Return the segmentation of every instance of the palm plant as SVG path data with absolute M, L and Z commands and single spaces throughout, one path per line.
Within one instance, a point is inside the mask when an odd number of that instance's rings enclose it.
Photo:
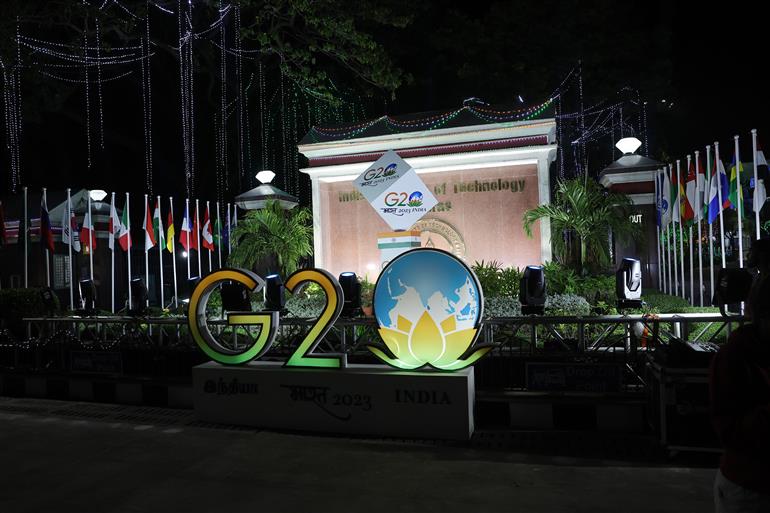
M 609 262 L 608 241 L 609 230 L 622 241 L 626 241 L 640 232 L 639 226 L 631 222 L 629 216 L 632 203 L 626 195 L 607 191 L 595 181 L 579 179 L 558 182 L 555 192 L 555 201 L 549 204 L 544 204 L 529 210 L 524 214 L 523 221 L 524 229 L 528 236 L 532 237 L 532 224 L 539 219 L 550 218 L 552 233 L 577 235 L 579 246 L 579 257 L 577 267 L 583 275 L 588 272 L 589 254 L 597 264 L 604 264 Z M 555 250 L 566 260 L 569 253 L 569 245 L 558 236 L 554 241 Z
M 249 211 L 233 231 L 233 249 L 228 261 L 229 265 L 251 269 L 268 258 L 274 258 L 278 268 L 267 271 L 279 271 L 285 277 L 297 270 L 300 259 L 312 254 L 312 214 L 308 209 L 299 207 L 285 212 L 277 201 L 269 201 L 263 209 Z

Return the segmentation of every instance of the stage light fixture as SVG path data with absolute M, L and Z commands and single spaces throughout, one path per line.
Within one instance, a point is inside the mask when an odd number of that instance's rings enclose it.
M 644 303 L 641 299 L 642 289 L 642 279 L 641 264 L 638 259 L 628 258 L 624 258 L 616 272 L 616 285 L 617 307 L 619 310 L 631 308 L 641 308 Z
M 282 279 L 279 274 L 270 274 L 265 279 L 265 291 L 264 295 L 265 299 L 265 310 L 270 311 L 283 311 L 285 304 L 285 290 Z
M 147 314 L 147 302 L 148 292 L 146 287 L 141 278 L 136 278 L 131 281 L 132 306 L 129 310 L 129 315 L 134 316 L 141 316 Z
M 96 308 L 96 300 L 97 294 L 96 287 L 93 280 L 87 279 L 79 281 L 79 286 L 80 306 L 79 313 L 82 315 L 94 315 Z
M 50 316 L 54 314 L 57 308 L 57 298 L 53 288 L 47 287 L 40 290 L 41 296 L 44 307 L 46 315 Z
M 712 300 L 712 305 L 720 308 L 720 312 L 723 316 L 727 317 L 733 314 L 739 315 L 741 312 L 730 312 L 728 308 L 732 305 L 738 305 L 748 299 L 753 282 L 753 278 L 751 274 L 747 269 L 739 268 L 724 268 L 719 270 L 714 296 Z
M 355 273 L 353 272 L 344 272 L 339 275 L 338 280 L 343 291 L 343 295 L 344 301 L 341 315 L 345 317 L 352 317 L 360 314 L 361 310 L 361 285 Z
M 188 252 L 183 250 L 181 254 L 182 258 L 187 258 L 188 256 Z
M 520 281 L 519 298 L 521 305 L 523 315 L 530 315 L 534 314 L 541 315 L 544 313 L 544 308 L 546 297 L 546 284 L 543 266 L 527 266 Z
M 761 238 L 753 242 L 749 254 L 747 262 L 747 267 L 757 268 L 756 269 L 761 276 L 770 275 L 770 238 Z
M 220 292 L 222 301 L 222 307 L 224 311 L 231 312 L 246 312 L 252 310 L 251 303 L 248 291 L 243 285 L 239 283 L 232 282 L 222 284 Z

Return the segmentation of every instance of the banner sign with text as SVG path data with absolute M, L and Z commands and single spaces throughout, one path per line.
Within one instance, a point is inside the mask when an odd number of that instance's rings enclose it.
M 414 170 L 391 149 L 386 153 L 354 181 L 355 186 L 390 227 L 395 230 L 405 230 L 409 228 L 435 206 L 438 202 L 430 190 L 418 176 Z

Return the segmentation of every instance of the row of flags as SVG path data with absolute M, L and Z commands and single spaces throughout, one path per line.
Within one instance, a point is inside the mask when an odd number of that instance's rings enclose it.
M 658 215 L 658 226 L 665 228 L 671 223 L 684 223 L 685 226 L 705 220 L 710 224 L 714 223 L 721 210 L 730 209 L 738 211 L 743 218 L 746 214 L 744 204 L 742 187 L 738 182 L 738 176 L 743 173 L 743 164 L 732 158 L 729 177 L 721 160 L 710 163 L 710 169 L 705 170 L 698 155 L 690 164 L 686 175 L 681 172 L 678 180 L 676 171 L 671 167 L 668 172 L 665 167 L 657 177 L 658 182 L 656 203 Z M 757 162 L 758 180 L 750 179 L 751 186 L 754 190 L 752 205 L 752 211 L 760 211 L 767 200 L 766 180 L 768 180 L 768 164 L 762 150 L 757 148 Z M 675 205 L 678 199 L 681 204 L 678 210 Z
M 744 196 L 744 184 L 741 176 L 744 172 L 744 166 L 740 159 L 739 136 L 734 137 L 735 148 L 728 172 L 720 156 L 718 143 L 706 148 L 704 167 L 700 152 L 696 151 L 693 159 L 688 155 L 684 167 L 678 159 L 675 166 L 670 164 L 655 174 L 655 199 L 658 236 L 659 286 L 664 292 L 679 294 L 685 299 L 685 240 L 689 248 L 689 270 L 690 302 L 696 304 L 694 284 L 695 280 L 694 271 L 698 270 L 700 280 L 699 295 L 703 306 L 703 257 L 707 254 L 710 260 L 711 292 L 714 293 L 714 269 L 715 243 L 721 246 L 722 267 L 726 267 L 725 250 L 725 230 L 724 213 L 729 210 L 736 211 L 738 239 L 738 265 L 743 267 L 743 224 L 748 209 L 754 212 L 755 238 L 761 237 L 760 213 L 767 203 L 767 185 L 770 179 L 767 160 L 757 141 L 757 130 L 751 130 L 754 168 L 749 180 L 748 192 L 753 190 L 751 201 L 747 205 Z M 708 242 L 708 252 L 704 253 L 703 242 Z M 698 242 L 698 251 L 694 252 L 693 241 Z M 708 230 L 704 238 L 703 225 Z M 689 235 L 685 236 L 684 229 L 688 229 Z M 718 220 L 718 228 L 713 227 Z
M 179 241 L 185 251 L 197 250 L 201 247 L 213 252 L 218 247 L 228 247 L 231 219 L 228 208 L 225 225 L 221 225 L 218 217 L 212 224 L 208 206 L 205 206 L 202 224 L 199 230 L 197 218 L 189 216 L 189 207 L 185 208 Z M 153 214 L 147 205 L 142 227 L 145 232 L 145 251 L 157 246 L 172 252 L 176 234 L 174 224 L 173 213 L 169 207 L 165 228 L 162 219 L 160 200 L 156 200 Z M 74 251 L 80 252 L 85 245 L 90 251 L 97 248 L 96 233 L 90 212 L 86 212 L 81 226 L 78 225 L 75 213 L 70 204 L 63 212 L 60 223 L 61 229 L 61 239 L 64 244 L 71 245 Z M 115 240 L 123 251 L 128 251 L 132 246 L 128 209 L 124 207 L 120 216 L 113 200 L 110 206 L 110 213 L 108 227 L 108 246 L 111 251 L 116 249 Z M 40 232 L 44 248 L 54 252 L 54 240 L 53 229 L 45 199 L 41 200 Z M 1 240 L 5 243 L 5 222 L 2 226 Z

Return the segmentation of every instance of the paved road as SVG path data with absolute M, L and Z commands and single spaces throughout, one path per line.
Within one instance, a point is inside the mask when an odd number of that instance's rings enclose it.
M 628 462 L 513 452 L 509 449 L 425 442 L 339 438 L 214 427 L 195 422 L 190 411 L 0 398 L 0 512 L 79 512 L 211 511 L 222 512 L 324 511 L 389 512 L 414 511 L 469 512 L 501 511 L 512 512 L 693 512 L 712 511 L 711 490 L 714 469 L 639 460 Z M 494 439 L 494 433 L 481 438 Z

